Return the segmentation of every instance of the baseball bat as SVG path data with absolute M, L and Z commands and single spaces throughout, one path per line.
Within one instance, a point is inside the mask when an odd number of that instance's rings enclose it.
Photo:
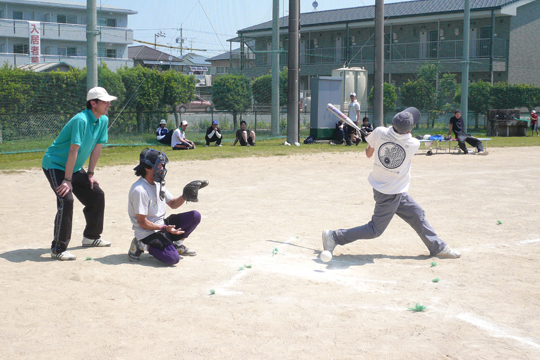
M 344 114 L 338 109 L 330 103 L 327 104 L 327 109 L 329 110 L 340 119 L 363 134 L 364 136 L 368 136 L 368 133 L 364 130 L 359 127 L 348 117 Z

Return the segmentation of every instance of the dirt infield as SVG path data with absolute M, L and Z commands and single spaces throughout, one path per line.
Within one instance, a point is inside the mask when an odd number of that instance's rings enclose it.
M 463 254 L 461 260 L 430 259 L 422 241 L 402 220 L 395 218 L 381 238 L 338 247 L 330 264 L 320 262 L 321 230 L 358 226 L 370 220 L 374 203 L 367 177 L 373 164 L 362 152 L 262 158 L 232 159 L 170 163 L 167 177 L 168 189 L 176 196 L 190 179 L 210 179 L 210 186 L 200 191 L 200 202 L 184 205 L 181 210 L 200 210 L 204 220 L 186 243 L 199 254 L 194 258 L 184 258 L 174 267 L 163 266 L 145 253 L 140 264 L 129 263 L 126 253 L 133 235 L 127 214 L 127 192 L 136 179 L 130 166 L 100 168 L 95 172 L 106 195 L 106 216 L 104 238 L 114 243 L 110 248 L 82 248 L 80 244 L 84 222 L 81 204 L 75 204 L 73 238 L 69 249 L 78 256 L 75 262 L 52 261 L 49 254 L 55 208 L 54 196 L 41 170 L 2 174 L 0 213 L 3 231 L 0 247 L 0 283 L 1 305 L 0 343 L 1 359 L 396 359 L 540 359 L 540 284 L 538 280 L 540 265 L 539 189 L 540 161 L 537 148 L 491 148 L 488 157 L 457 155 L 415 156 L 410 194 L 425 208 L 428 220 L 441 237 Z M 424 313 L 407 310 L 417 303 L 428 307 Z

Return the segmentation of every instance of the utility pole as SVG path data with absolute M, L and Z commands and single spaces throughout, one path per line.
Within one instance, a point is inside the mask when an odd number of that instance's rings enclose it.
M 384 0 L 376 0 L 375 5 L 375 35 L 374 82 L 374 104 L 373 121 L 375 127 L 384 126 L 383 111 L 383 103 L 384 93 L 383 89 L 384 75 Z
M 183 45 L 184 41 L 183 34 L 183 24 L 181 24 L 180 33 L 180 48 L 181 46 L 180 52 L 182 58 L 183 55 Z
M 289 35 L 288 80 L 288 100 L 287 123 L 287 142 L 291 144 L 299 144 L 299 127 L 298 123 L 299 117 L 299 37 L 300 15 L 300 0 L 289 0 L 289 22 L 288 31 Z
M 97 56 L 97 11 L 96 0 L 87 0 L 87 28 L 86 32 L 87 40 L 87 90 L 92 88 L 98 86 Z
M 279 52 L 278 54 L 279 46 L 279 0 L 273 0 L 273 19 L 272 48 L 272 92 L 271 115 L 271 133 L 273 137 L 279 135 L 279 128 L 280 106 L 279 102 L 280 94 L 279 87 L 280 83 L 279 81 L 280 75 Z
M 470 27 L 470 0 L 465 0 L 464 5 L 464 15 L 463 38 L 463 52 L 462 69 L 461 102 L 461 110 L 464 122 L 465 132 L 467 132 L 468 118 L 468 93 L 469 63 L 469 59 Z

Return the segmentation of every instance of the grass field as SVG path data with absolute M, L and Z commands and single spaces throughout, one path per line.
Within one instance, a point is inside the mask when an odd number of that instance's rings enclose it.
M 225 139 L 221 148 L 212 147 L 204 148 L 204 133 L 194 133 L 187 136 L 195 141 L 197 148 L 189 151 L 173 151 L 155 140 L 153 134 L 121 136 L 110 136 L 109 141 L 113 146 L 106 146 L 99 161 L 98 166 L 122 165 L 132 164 L 144 147 L 154 147 L 165 152 L 171 160 L 207 160 L 219 158 L 245 157 L 256 156 L 262 157 L 291 155 L 292 154 L 308 154 L 324 152 L 354 152 L 365 148 L 366 144 L 361 144 L 357 147 L 333 146 L 326 144 L 318 144 L 295 146 L 283 146 L 286 137 L 272 138 L 267 134 L 259 134 L 256 147 L 245 148 L 238 145 L 232 148 L 233 137 L 232 133 L 224 133 Z M 44 139 L 32 141 L 13 141 L 0 144 L 0 171 L 25 170 L 40 167 L 44 151 L 55 139 Z M 493 147 L 507 147 L 540 146 L 540 137 L 493 137 L 488 146 Z M 426 133 L 446 135 L 447 130 L 441 129 L 420 129 L 413 132 L 413 135 L 422 135 Z M 304 128 L 301 133 L 301 140 L 305 139 L 310 132 Z M 475 136 L 485 137 L 485 133 L 476 133 Z M 39 151 L 29 149 L 41 149 Z

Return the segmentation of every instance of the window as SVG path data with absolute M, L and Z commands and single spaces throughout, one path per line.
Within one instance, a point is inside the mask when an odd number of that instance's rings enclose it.
M 42 51 L 42 54 L 45 55 L 51 55 L 51 46 L 45 46 Z
M 116 27 L 116 19 L 114 18 L 98 18 L 98 26 Z
M 0 44 L 0 53 L 5 53 L 5 44 Z
M 5 10 L 0 10 L 0 18 L 3 18 L 1 19 L 5 18 Z
M 58 47 L 57 54 L 58 55 L 62 56 L 66 56 L 67 54 L 67 48 L 65 47 Z
M 57 17 L 57 23 L 64 23 L 73 24 L 77 24 L 77 16 L 75 15 L 70 15 L 58 14 Z
M 224 74 L 228 73 L 228 67 L 226 67 L 218 66 L 217 69 L 217 74 Z
M 18 54 L 29 54 L 29 46 L 26 44 L 18 44 L 13 46 L 13 53 Z
M 23 20 L 23 15 L 22 11 L 13 11 L 13 19 L 16 20 Z
M 77 48 L 75 47 L 68 47 L 67 50 L 67 56 L 77 56 Z
M 99 55 L 100 57 L 111 58 L 116 58 L 116 49 L 100 49 L 99 51 Z

